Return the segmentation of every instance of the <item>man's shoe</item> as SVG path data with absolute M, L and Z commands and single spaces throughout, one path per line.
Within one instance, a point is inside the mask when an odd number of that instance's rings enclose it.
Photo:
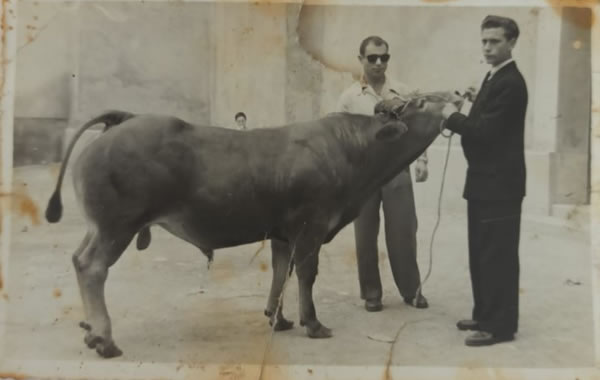
M 491 333 L 483 331 L 478 331 L 465 339 L 465 345 L 475 347 L 478 346 L 487 346 L 503 342 L 510 341 L 514 340 L 514 334 L 502 335 L 495 335 Z
M 470 319 L 464 319 L 466 320 L 462 320 L 458 321 L 456 325 L 458 329 L 463 331 L 468 330 L 479 331 L 480 327 L 477 321 Z
M 419 294 L 415 302 L 415 298 L 410 298 L 404 297 L 404 302 L 409 305 L 413 306 L 417 308 L 422 309 L 428 308 L 428 302 L 426 298 L 421 294 L 419 292 Z
M 365 309 L 370 312 L 376 312 L 380 311 L 384 308 L 380 299 L 372 299 L 370 300 L 366 300 L 365 303 Z

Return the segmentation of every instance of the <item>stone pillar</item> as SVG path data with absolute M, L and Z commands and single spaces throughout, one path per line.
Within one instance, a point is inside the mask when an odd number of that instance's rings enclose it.
M 536 63 L 535 79 L 534 86 L 529 86 L 530 103 L 528 107 L 529 112 L 533 112 L 533 124 L 531 130 L 526 132 L 530 138 L 529 148 L 534 151 L 547 153 L 554 151 L 556 144 L 556 134 L 558 110 L 559 77 L 560 59 L 560 44 L 556 42 L 561 39 L 561 17 L 557 17 L 556 12 L 550 7 L 539 9 L 538 17 Z
M 589 8 L 563 8 L 560 44 L 560 58 L 558 108 L 556 136 L 556 149 L 552 156 L 551 200 L 553 204 L 566 204 L 573 205 L 589 203 L 590 151 L 589 147 L 590 129 L 591 81 L 591 35 L 589 18 L 593 16 Z

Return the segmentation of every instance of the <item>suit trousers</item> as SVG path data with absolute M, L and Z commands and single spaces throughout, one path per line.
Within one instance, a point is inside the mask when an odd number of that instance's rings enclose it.
M 518 329 L 519 295 L 519 249 L 521 210 L 522 199 L 505 201 L 490 201 L 468 200 L 468 224 L 469 262 L 474 305 L 471 318 L 479 322 L 481 330 L 500 335 L 508 335 L 516 333 Z
M 401 295 L 406 298 L 413 298 L 420 284 L 420 276 L 416 258 L 416 244 L 417 220 L 410 172 L 406 170 L 381 189 L 364 204 L 359 215 L 354 223 L 356 250 L 361 299 L 382 299 L 382 287 L 378 263 L 378 237 L 380 222 L 380 208 L 383 204 L 383 209 L 386 243 L 390 265 L 394 280 Z

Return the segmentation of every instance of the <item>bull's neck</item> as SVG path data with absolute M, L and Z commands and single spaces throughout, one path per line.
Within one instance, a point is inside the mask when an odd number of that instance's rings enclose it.
M 387 146 L 381 147 L 378 152 L 373 151 L 369 151 L 365 158 L 364 166 L 358 171 L 359 179 L 359 186 L 363 187 L 367 192 L 373 192 L 385 185 L 406 168 L 422 154 L 425 148 L 417 149 L 406 141 L 410 140 L 407 135 L 402 141 L 396 144 L 392 143 Z M 373 175 L 367 176 L 360 176 L 360 173 L 377 173 L 377 180 L 373 181 Z M 371 180 L 365 180 L 368 176 Z

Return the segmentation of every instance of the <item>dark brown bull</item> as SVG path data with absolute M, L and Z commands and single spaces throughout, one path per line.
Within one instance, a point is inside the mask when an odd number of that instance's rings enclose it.
M 112 339 L 111 324 L 104 299 L 104 287 L 109 267 L 117 261 L 134 236 L 138 233 L 138 248 L 146 248 L 150 242 L 149 226 L 157 225 L 197 247 L 212 260 L 212 250 L 271 239 L 273 251 L 273 280 L 265 313 L 277 331 L 292 328 L 292 322 L 286 320 L 278 306 L 284 283 L 293 261 L 299 282 L 300 324 L 306 327 L 308 336 L 315 338 L 331 337 L 331 330 L 322 325 L 317 318 L 311 290 L 317 274 L 319 249 L 355 218 L 366 199 L 418 157 L 439 134 L 442 121 L 441 109 L 446 102 L 458 100 L 446 93 L 416 97 L 408 101 L 386 101 L 378 104 L 375 116 L 333 114 L 315 121 L 274 128 L 267 128 L 243 132 L 221 128 L 194 126 L 174 117 L 150 115 L 135 115 L 118 111 L 109 112 L 86 123 L 72 141 L 62 165 L 57 186 L 46 211 L 47 221 L 57 222 L 61 215 L 60 189 L 70 153 L 81 132 L 96 124 L 105 123 L 105 132 L 82 152 L 72 169 L 75 192 L 84 212 L 88 230 L 73 259 L 86 317 L 80 325 L 86 330 L 85 343 L 104 357 L 119 356 L 121 352 Z

